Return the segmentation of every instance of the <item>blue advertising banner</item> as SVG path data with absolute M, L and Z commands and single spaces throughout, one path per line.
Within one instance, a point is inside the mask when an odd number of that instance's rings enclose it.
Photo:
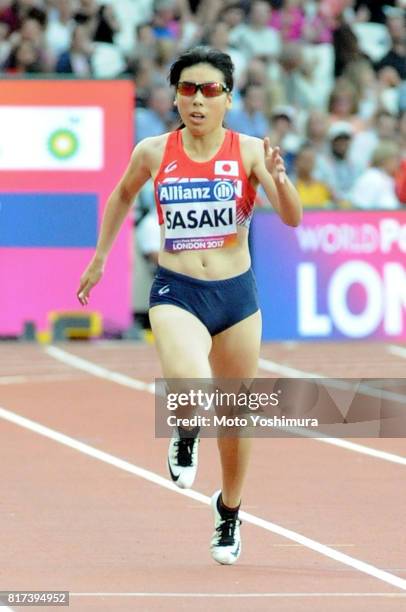
M 1 193 L 0 198 L 0 247 L 94 247 L 97 239 L 98 205 L 98 197 L 94 194 L 38 193 Z
M 370 211 L 306 211 L 300 226 L 295 228 L 284 225 L 275 213 L 260 210 L 254 215 L 251 240 L 254 271 L 256 275 L 263 317 L 263 340 L 326 340 L 371 339 L 394 341 L 406 341 L 406 211 L 392 212 Z

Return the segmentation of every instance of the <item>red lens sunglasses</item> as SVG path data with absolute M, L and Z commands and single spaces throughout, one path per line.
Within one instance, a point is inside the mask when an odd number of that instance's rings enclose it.
M 216 82 L 198 83 L 183 81 L 177 84 L 176 88 L 178 93 L 185 96 L 192 96 L 196 94 L 199 89 L 204 97 L 214 97 L 219 96 L 224 93 L 228 93 L 232 90 L 222 83 Z

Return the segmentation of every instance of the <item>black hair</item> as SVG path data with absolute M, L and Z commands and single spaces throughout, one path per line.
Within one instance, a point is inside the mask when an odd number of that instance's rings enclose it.
M 175 86 L 178 84 L 182 70 L 195 65 L 203 63 L 209 64 L 223 73 L 225 84 L 231 91 L 234 85 L 233 73 L 234 67 L 231 58 L 228 54 L 216 49 L 204 46 L 198 46 L 188 50 L 180 55 L 172 65 L 170 69 L 168 77 L 171 86 Z
M 28 19 L 32 19 L 38 22 L 43 30 L 44 29 L 45 29 L 48 20 L 47 15 L 44 10 L 34 7 L 32 7 L 32 8 L 28 10 L 24 18 L 24 21 Z

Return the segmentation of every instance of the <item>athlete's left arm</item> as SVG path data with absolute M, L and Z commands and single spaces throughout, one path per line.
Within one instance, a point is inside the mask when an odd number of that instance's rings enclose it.
M 252 161 L 252 172 L 264 189 L 267 196 L 274 209 L 279 215 L 284 223 L 291 226 L 299 226 L 302 216 L 302 207 L 299 196 L 297 191 L 286 174 L 284 163 L 277 146 L 273 150 L 270 146 L 269 138 L 265 138 L 262 142 L 259 138 L 250 138 L 251 150 L 253 154 Z

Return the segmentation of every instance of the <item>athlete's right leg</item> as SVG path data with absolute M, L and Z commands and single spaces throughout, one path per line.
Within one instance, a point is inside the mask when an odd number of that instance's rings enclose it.
M 209 355 L 212 343 L 210 335 L 205 326 L 191 313 L 179 307 L 167 304 L 152 306 L 149 312 L 150 320 L 156 343 L 164 378 L 169 379 L 179 379 L 180 391 L 187 390 L 182 388 L 182 379 L 195 378 L 211 378 L 211 370 L 209 362 Z M 199 438 L 197 432 L 175 429 L 168 449 L 168 467 L 172 480 L 181 488 L 191 488 L 195 477 L 197 468 Z
M 196 316 L 184 309 L 170 304 L 159 304 L 149 309 L 149 315 L 151 326 L 155 339 L 164 378 L 211 378 L 211 370 L 209 359 L 212 343 L 211 337 L 207 329 Z

